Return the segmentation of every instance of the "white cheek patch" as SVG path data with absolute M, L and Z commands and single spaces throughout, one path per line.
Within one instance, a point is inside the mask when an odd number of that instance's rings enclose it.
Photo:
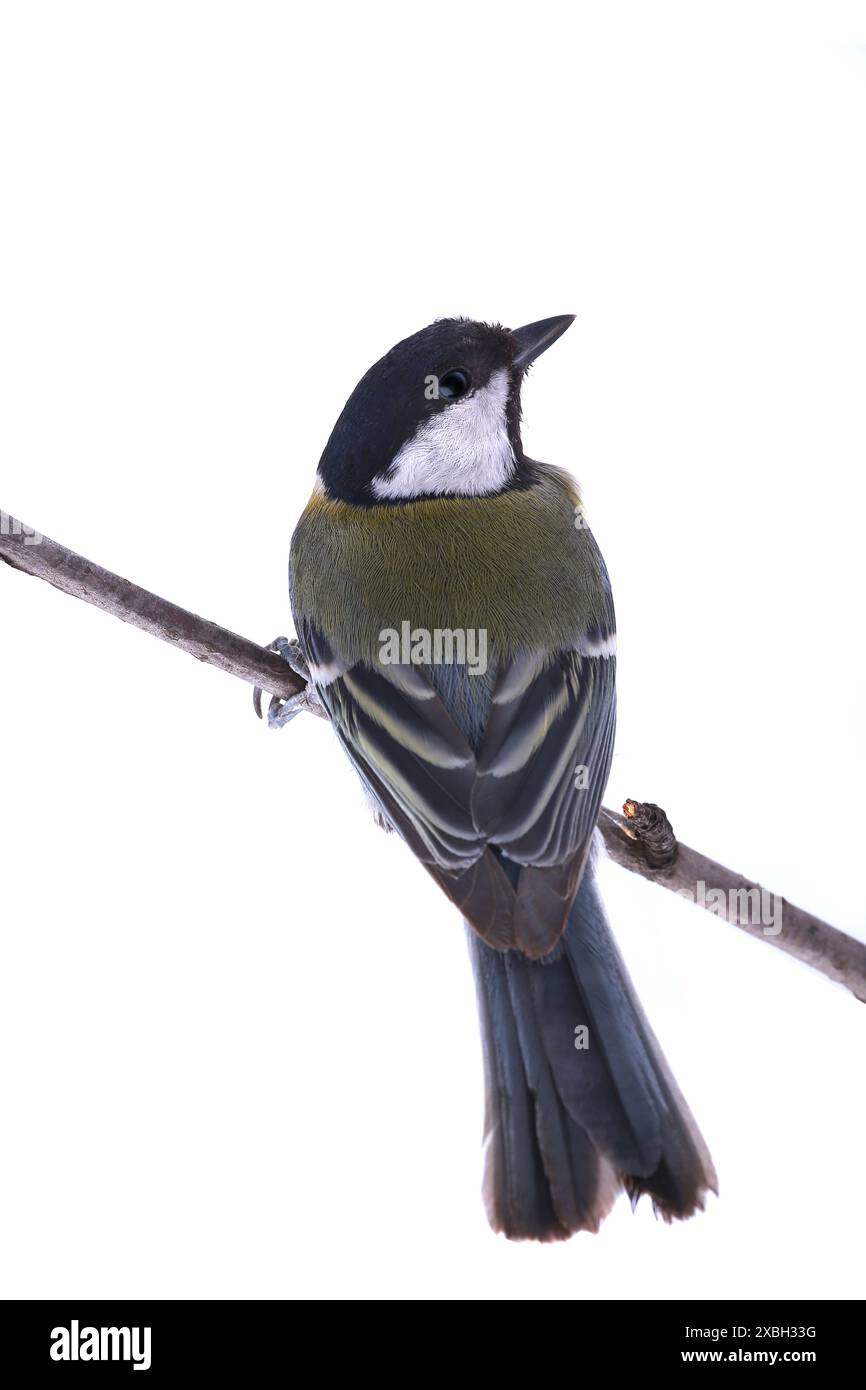
M 515 460 L 506 424 L 506 406 L 508 395 L 508 376 L 504 369 L 493 374 L 485 387 L 450 405 L 422 424 L 411 439 L 398 451 L 385 475 L 379 475 L 372 480 L 371 491 L 375 497 L 384 499 L 407 498 L 428 494 L 482 495 L 502 491 L 515 472 Z

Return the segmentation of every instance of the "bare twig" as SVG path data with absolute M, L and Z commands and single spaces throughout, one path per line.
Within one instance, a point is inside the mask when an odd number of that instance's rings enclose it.
M 305 682 L 276 654 L 148 591 L 83 558 L 0 511 L 0 559 L 14 568 L 43 579 L 68 594 L 85 601 L 226 672 L 285 699 L 302 691 Z
M 860 1000 L 866 1002 L 866 946 L 813 915 L 676 840 L 664 813 L 650 804 L 627 801 L 623 817 L 603 806 L 598 823 L 610 857 L 618 864 L 676 892 L 759 939 L 777 947 L 848 988 Z M 667 841 L 667 862 L 658 863 L 660 835 Z M 650 838 L 649 854 L 645 849 L 647 827 Z
M 851 990 L 857 998 L 866 1001 L 866 946 L 829 925 L 677 841 L 663 811 L 649 803 L 626 802 L 626 817 L 602 807 L 598 823 L 610 855 L 618 864 L 684 896 L 785 951 Z M 278 655 L 141 588 L 92 563 L 0 511 L 0 559 L 16 569 L 45 580 L 56 587 L 160 638 L 199 659 L 285 700 L 304 689 L 304 681 Z M 754 910 L 755 904 L 770 911 L 769 929 L 765 914 Z

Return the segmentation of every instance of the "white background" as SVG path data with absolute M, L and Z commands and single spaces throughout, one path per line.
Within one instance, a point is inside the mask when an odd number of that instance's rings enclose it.
M 863 937 L 863 474 L 866 461 L 866 57 L 861 49 L 718 42 L 589 46 L 559 6 L 97 5 L 8 7 L 0 26 L 0 449 L 3 508 L 93 559 L 262 642 L 288 629 L 287 546 L 332 423 L 360 374 L 394 342 L 438 316 L 461 313 L 511 324 L 571 311 L 578 322 L 538 366 L 525 391 L 525 442 L 531 454 L 575 469 L 612 575 L 619 614 L 621 726 L 607 804 L 635 796 L 664 804 L 683 839 Z M 510 1244 L 488 1232 L 480 1200 L 481 1077 L 472 985 L 459 918 L 405 849 L 376 830 L 329 728 L 308 718 L 275 735 L 254 720 L 248 688 L 38 582 L 0 566 L 0 1114 L 0 1291 L 4 1296 L 493 1298 L 850 1297 L 862 1295 L 864 1007 L 838 986 L 668 894 L 606 865 L 609 909 L 644 1003 L 710 1144 L 722 1183 L 706 1214 L 672 1229 L 621 1199 L 602 1231 L 553 1248 Z

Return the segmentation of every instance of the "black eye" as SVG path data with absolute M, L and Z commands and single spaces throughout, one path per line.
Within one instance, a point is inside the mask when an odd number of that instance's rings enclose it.
M 439 397 L 448 400 L 457 399 L 465 395 L 471 387 L 471 379 L 468 373 L 462 369 L 453 369 L 439 379 Z

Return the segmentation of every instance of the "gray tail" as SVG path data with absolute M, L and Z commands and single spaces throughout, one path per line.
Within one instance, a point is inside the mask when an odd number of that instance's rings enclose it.
M 484 1197 L 491 1226 L 514 1239 L 558 1240 L 581 1230 L 597 1230 L 622 1187 L 634 1202 L 645 1192 L 665 1220 L 687 1217 L 703 1206 L 706 1190 L 718 1191 L 713 1162 L 642 1010 L 612 936 L 590 862 L 583 878 L 564 934 L 551 956 L 534 962 L 518 952 L 493 950 L 468 928 L 480 1010 L 486 1086 Z

